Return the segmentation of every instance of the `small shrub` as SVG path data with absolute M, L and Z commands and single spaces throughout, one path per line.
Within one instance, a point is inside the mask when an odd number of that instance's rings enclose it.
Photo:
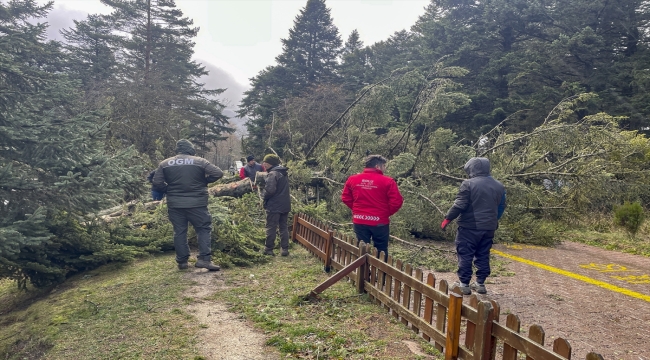
M 644 210 L 639 202 L 630 203 L 626 203 L 619 207 L 615 209 L 614 216 L 614 223 L 619 226 L 623 227 L 631 236 L 635 236 L 638 231 L 643 223 L 645 218 L 644 214 Z

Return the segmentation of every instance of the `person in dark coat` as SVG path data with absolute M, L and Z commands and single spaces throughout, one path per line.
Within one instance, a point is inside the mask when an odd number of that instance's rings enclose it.
M 442 230 L 452 221 L 458 217 L 458 230 L 455 242 L 458 260 L 458 269 L 457 273 L 460 283 L 457 284 L 464 295 L 470 295 L 472 289 L 481 294 L 487 293 L 484 283 L 491 272 L 489 258 L 495 232 L 498 227 L 498 221 L 501 217 L 506 207 L 506 191 L 504 185 L 490 176 L 490 161 L 485 158 L 476 157 L 469 160 L 463 168 L 470 178 L 462 182 L 454 203 L 446 215 L 441 225 Z M 476 266 L 476 282 L 469 285 L 473 272 L 472 265 Z
M 208 203 L 208 184 L 217 180 L 223 176 L 223 171 L 203 158 L 195 157 L 195 149 L 190 141 L 184 139 L 178 141 L 176 145 L 176 156 L 163 160 L 156 171 L 153 178 L 153 186 L 159 188 L 166 187 L 168 215 L 174 229 L 174 244 L 176 252 L 176 259 L 179 269 L 187 269 L 190 252 L 187 237 L 188 223 L 192 224 L 197 234 L 199 250 L 195 267 L 207 269 L 211 271 L 217 271 L 221 268 L 211 262 L 211 241 L 212 219 L 207 207 Z
M 153 186 L 153 180 L 156 170 L 152 170 L 154 171 L 151 171 L 147 178 L 148 182 L 152 184 L 151 191 L 152 199 L 155 201 L 161 201 L 164 197 L 166 192 L 166 188 L 157 188 Z
M 279 157 L 273 154 L 269 154 L 264 157 L 262 164 L 268 173 L 262 195 L 263 199 L 263 205 L 266 212 L 266 241 L 264 254 L 274 256 L 273 250 L 275 246 L 276 232 L 279 229 L 280 234 L 281 256 L 289 256 L 288 246 L 289 248 L 288 215 L 291 209 L 291 201 L 287 168 L 281 165 Z
M 387 258 L 388 252 L 390 216 L 394 215 L 401 207 L 403 203 L 403 198 L 394 179 L 384 174 L 386 167 L 387 160 L 379 155 L 369 155 L 365 160 L 365 167 L 362 173 L 356 174 L 349 177 L 346 182 L 340 199 L 352 210 L 352 218 L 353 226 L 358 242 L 363 241 L 368 244 L 372 243 L 379 253 L 384 252 Z
M 264 172 L 265 170 L 263 166 L 255 161 L 255 157 L 253 155 L 249 155 L 246 160 L 247 160 L 247 164 L 240 169 L 239 175 L 241 179 L 249 178 L 253 182 L 255 181 L 255 177 L 257 172 Z

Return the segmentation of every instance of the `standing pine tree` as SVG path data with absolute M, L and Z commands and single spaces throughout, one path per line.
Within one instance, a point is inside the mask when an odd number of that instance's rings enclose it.
M 63 279 L 69 270 L 66 264 L 51 260 L 59 251 L 59 245 L 52 238 L 49 227 L 50 221 L 61 212 L 77 215 L 102 208 L 126 196 L 124 188 L 138 191 L 140 170 L 135 161 L 133 151 L 107 153 L 104 149 L 102 112 L 90 110 L 80 99 L 79 82 L 70 80 L 61 70 L 67 62 L 58 42 L 45 42 L 46 24 L 31 24 L 32 19 L 44 17 L 53 4 L 38 6 L 34 0 L 17 0 L 6 4 L 0 3 L 0 108 L 0 211 L 0 278 L 13 278 L 24 286 L 28 279 L 39 286 Z
M 288 39 L 282 39 L 283 51 L 276 59 L 279 65 L 286 67 L 294 77 L 298 87 L 304 87 L 315 84 L 333 82 L 337 80 L 337 61 L 342 43 L 337 27 L 333 23 L 330 15 L 330 11 L 325 4 L 325 0 L 308 0 L 305 8 L 300 10 L 299 14 L 294 21 L 294 27 L 290 30 Z
M 364 47 L 363 43 L 357 30 L 355 29 L 350 34 L 342 50 L 342 63 L 340 67 L 340 74 L 343 82 L 346 88 L 354 92 L 359 91 L 367 82 L 366 78 L 368 69 L 368 49 Z
M 248 124 L 249 137 L 245 145 L 250 153 L 263 153 L 267 147 L 272 147 L 278 151 L 284 147 L 283 138 L 275 139 L 271 137 L 275 118 L 282 115 L 279 111 L 287 98 L 298 95 L 314 85 L 338 82 L 338 59 L 342 43 L 337 27 L 333 24 L 329 9 L 326 7 L 325 0 L 308 0 L 306 5 L 295 18 L 293 28 L 289 30 L 289 37 L 282 40 L 284 50 L 276 59 L 278 65 L 267 68 L 251 79 L 251 89 L 247 91 L 240 105 L 239 117 L 249 116 Z
M 75 27 L 70 29 L 63 29 L 61 32 L 67 43 L 69 73 L 73 77 L 81 80 L 86 91 L 95 90 L 99 90 L 107 87 L 106 84 L 114 75 L 117 71 L 117 60 L 115 56 L 115 50 L 112 45 L 112 32 L 113 28 L 112 24 L 102 17 L 98 15 L 89 15 L 86 20 L 80 21 L 74 20 Z
M 115 25 L 114 37 L 120 71 L 116 75 L 113 92 L 111 135 L 126 144 L 135 144 L 140 152 L 152 155 L 159 149 L 168 154 L 173 148 L 174 142 L 181 138 L 191 138 L 198 146 L 203 155 L 214 141 L 221 139 L 221 133 L 233 131 L 227 127 L 227 118 L 221 113 L 225 106 L 214 98 L 224 89 L 208 90 L 197 80 L 208 73 L 204 67 L 192 59 L 194 43 L 193 39 L 200 29 L 192 27 L 194 21 L 184 16 L 172 0 L 101 0 L 115 10 L 106 19 Z

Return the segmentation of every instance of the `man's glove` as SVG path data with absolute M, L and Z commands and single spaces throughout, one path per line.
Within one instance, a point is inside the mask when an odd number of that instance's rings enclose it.
M 441 224 L 441 229 L 444 230 L 445 230 L 446 226 L 452 221 L 448 219 L 444 219 Z

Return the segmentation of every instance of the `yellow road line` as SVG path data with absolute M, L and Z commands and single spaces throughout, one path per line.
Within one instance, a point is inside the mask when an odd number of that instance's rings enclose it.
M 585 276 L 581 275 L 540 263 L 492 249 L 493 253 L 506 258 L 523 263 L 571 278 L 604 288 L 608 290 L 616 292 L 639 299 L 650 302 L 650 296 L 617 286 Z

